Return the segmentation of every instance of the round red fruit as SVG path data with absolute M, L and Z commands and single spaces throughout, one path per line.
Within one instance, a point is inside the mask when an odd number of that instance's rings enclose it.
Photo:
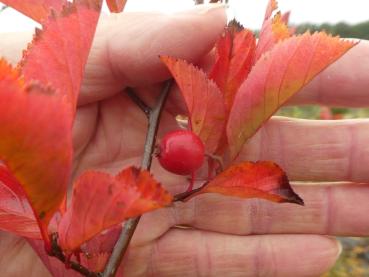
M 201 167 L 204 161 L 205 148 L 202 142 L 198 136 L 191 131 L 183 130 L 168 132 L 163 138 L 159 146 L 159 150 L 158 159 L 162 167 L 171 172 L 180 175 L 188 175 L 192 173 Z

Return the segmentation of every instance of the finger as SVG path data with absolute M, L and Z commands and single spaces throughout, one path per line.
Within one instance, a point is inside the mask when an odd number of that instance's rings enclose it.
M 288 104 L 320 104 L 334 106 L 365 107 L 369 105 L 369 89 L 369 76 L 367 73 L 369 70 L 369 41 L 362 40 L 359 44 L 354 47 L 335 63 L 330 66 L 320 74 L 308 85 L 294 96 Z
M 1 276 L 24 276 L 35 277 L 50 276 L 50 275 L 36 254 L 28 244 L 27 241 L 22 238 L 6 232 L 0 231 L 0 260 Z
M 339 185 L 330 183 L 326 184 L 309 183 L 305 185 L 295 185 L 294 189 L 304 200 L 306 206 L 299 206 L 292 204 L 278 204 L 259 199 L 243 199 L 223 196 L 215 194 L 206 194 L 196 197 L 185 203 L 176 203 L 173 207 L 156 211 L 143 216 L 141 222 L 136 231 L 135 245 L 141 245 L 160 237 L 173 226 L 186 226 L 200 230 L 237 235 L 264 234 L 314 234 L 338 236 L 369 236 L 369 230 L 369 204 L 368 200 L 369 190 L 369 184 L 357 184 L 347 183 Z M 150 232 L 146 231 L 150 228 Z
M 218 5 L 202 5 L 193 10 L 172 15 L 168 15 L 156 13 L 125 13 L 103 20 L 99 25 L 86 69 L 80 102 L 82 104 L 104 98 L 120 91 L 126 86 L 135 86 L 155 83 L 168 78 L 170 74 L 160 60 L 158 55 L 168 55 L 183 58 L 189 61 L 194 62 L 198 60 L 210 50 L 221 33 L 226 23 L 224 6 Z
M 369 172 L 367 166 L 369 163 L 369 120 L 365 119 L 334 121 L 304 120 L 278 117 L 274 117 L 259 130 L 250 140 L 245 146 L 239 158 L 241 160 L 271 160 L 279 164 L 287 173 L 290 180 L 327 181 L 338 181 L 369 182 Z
M 291 276 L 319 276 L 330 268 L 334 263 L 340 251 L 339 244 L 333 239 L 327 237 L 312 235 L 277 235 L 255 236 L 236 236 L 190 230 L 183 230 L 173 229 L 155 242 L 144 247 L 132 248 L 125 260 L 125 275 L 130 276 L 271 276 L 275 277 L 280 276 L 286 277 Z
M 367 216 L 369 209 L 368 197 L 369 193 L 369 184 L 322 185 L 309 183 L 303 186 L 294 186 L 295 191 L 304 199 L 305 206 L 299 206 L 292 204 L 278 204 L 258 199 L 241 199 L 208 194 L 196 197 L 186 203 L 179 203 L 170 211 L 169 222 L 173 225 L 184 225 L 203 230 L 241 235 L 258 234 L 272 234 L 285 233 L 294 234 L 305 233 L 344 236 L 369 236 L 369 220 Z

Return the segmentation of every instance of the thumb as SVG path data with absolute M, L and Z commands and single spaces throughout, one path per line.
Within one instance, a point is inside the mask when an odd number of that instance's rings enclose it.
M 224 5 L 213 4 L 211 5 L 200 5 L 191 10 L 175 14 L 149 13 L 124 13 L 102 17 L 100 21 L 85 72 L 85 77 L 79 101 L 80 105 L 100 100 L 118 93 L 126 86 L 141 86 L 159 82 L 164 80 L 170 76 L 168 71 L 158 58 L 159 55 L 169 55 L 185 59 L 193 62 L 205 55 L 210 50 L 221 33 L 226 23 L 226 18 Z

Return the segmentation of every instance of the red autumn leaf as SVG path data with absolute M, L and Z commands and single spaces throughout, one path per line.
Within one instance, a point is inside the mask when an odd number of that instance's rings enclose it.
M 233 196 L 243 198 L 260 198 L 276 202 L 288 202 L 303 205 L 303 201 L 292 189 L 289 183 L 287 176 L 279 166 L 272 162 L 264 161 L 254 163 L 252 162 L 243 162 L 230 167 L 218 175 L 198 192 L 193 195 L 193 196 L 205 193 L 216 193 L 228 196 Z
M 94 272 L 102 272 L 120 234 L 122 227 L 118 225 L 97 235 L 85 244 L 81 249 L 80 258 L 81 258 L 80 263 L 91 271 Z M 44 243 L 41 240 L 29 239 L 27 240 L 51 274 L 54 277 L 81 277 L 80 273 L 77 272 L 70 268 L 66 268 L 66 266 L 57 259 L 48 255 L 45 251 Z M 122 276 L 123 267 L 121 265 L 116 276 Z M 72 260 L 76 260 L 74 256 L 72 256 Z
M 133 166 L 124 170 L 116 176 L 111 175 L 99 172 L 86 172 L 75 182 L 71 206 L 62 218 L 59 227 L 59 244 L 65 251 L 70 252 L 76 249 L 82 244 L 104 230 L 123 221 L 128 218 L 140 215 L 158 208 L 163 207 L 171 203 L 172 197 L 153 178 L 148 171 L 141 171 Z
M 1 2 L 17 10 L 21 13 L 27 16 L 40 23 L 49 16 L 51 10 L 58 12 L 62 10 L 63 6 L 67 3 L 67 0 L 2 0 Z
M 59 207 L 65 195 L 70 175 L 72 160 L 72 116 L 69 104 L 64 97 L 47 90 L 36 84 L 30 85 L 25 85 L 18 72 L 4 61 L 0 59 L 0 159 L 7 167 L 16 180 L 21 184 L 34 211 L 38 220 L 45 239 L 46 239 L 47 226 L 53 214 Z
M 0 229 L 6 231 L 14 233 L 20 236 L 37 239 L 41 238 L 40 231 L 31 207 L 21 186 L 4 165 L 0 165 Z
M 90 240 L 86 244 L 84 248 L 83 246 L 81 258 L 82 264 L 85 264 L 91 271 L 96 272 L 101 272 L 103 271 L 108 260 L 112 252 L 116 242 L 118 239 L 121 232 L 122 227 L 119 225 L 117 225 L 103 233 L 101 233 Z M 117 274 L 118 277 L 122 275 Z
M 68 3 L 60 13 L 53 13 L 47 20 L 43 22 L 43 31 L 36 30 L 36 34 L 32 42 L 24 53 L 20 66 L 25 77 L 26 81 L 36 80 L 43 84 L 51 85 L 57 92 L 66 95 L 70 100 L 72 104 L 72 109 L 75 107 L 82 80 L 84 69 L 92 42 L 100 12 L 101 4 L 99 0 L 80 0 L 73 3 Z
M 219 89 L 213 81 L 208 79 L 205 73 L 201 70 L 183 60 L 164 56 L 160 58 L 163 61 L 170 71 L 180 89 L 186 104 L 190 117 L 191 130 L 200 137 L 206 148 L 209 153 L 214 153 L 218 146 L 221 137 L 224 130 L 226 117 L 225 112 L 225 107 L 223 101 L 223 97 Z
M 122 12 L 127 1 L 128 0 L 106 0 L 107 5 L 110 11 L 116 13 Z
M 264 16 L 264 22 L 270 18 L 273 12 L 274 11 L 278 8 L 278 4 L 276 0 L 269 0 L 268 4 L 267 5 L 266 12 Z
M 252 65 L 255 49 L 255 39 L 253 34 L 250 30 L 246 29 L 239 31 L 234 28 L 230 27 L 225 30 L 224 35 L 219 39 L 216 45 L 216 61 L 209 76 L 210 79 L 214 80 L 217 85 L 224 96 L 224 100 L 227 112 L 229 111 L 233 103 L 234 97 L 238 89 L 249 73 Z
M 52 256 L 49 256 L 45 250 L 45 246 L 43 241 L 42 240 L 32 239 L 27 239 L 27 241 L 34 251 L 50 273 L 52 277 L 81 277 L 81 274 L 71 268 L 67 268 L 65 264 L 61 262 L 60 261 L 60 260 Z M 82 265 L 86 266 L 85 264 Z
M 250 138 L 272 114 L 292 96 L 308 83 L 319 73 L 335 61 L 356 44 L 353 42 L 330 36 L 323 32 L 312 34 L 306 33 L 300 36 L 295 36 L 285 40 L 278 44 L 255 64 L 247 79 L 240 88 L 235 99 L 229 118 L 227 126 L 227 134 L 231 159 L 237 155 L 248 138 Z

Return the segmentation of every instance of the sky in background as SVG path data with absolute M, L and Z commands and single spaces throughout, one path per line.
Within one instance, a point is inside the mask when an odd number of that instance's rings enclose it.
M 283 11 L 291 11 L 291 15 L 290 19 L 291 23 L 296 24 L 305 22 L 320 23 L 326 22 L 333 23 L 344 21 L 348 23 L 356 23 L 369 20 L 369 0 L 279 0 L 279 8 Z M 252 29 L 259 29 L 265 8 L 268 0 L 229 0 L 230 5 L 229 12 L 229 16 L 234 16 L 245 26 Z M 161 11 L 170 13 L 185 9 L 190 9 L 193 5 L 193 0 L 129 0 L 125 11 Z M 16 12 L 11 9 L 7 9 L 0 14 L 0 32 L 28 30 L 33 29 L 36 25 L 33 21 Z

